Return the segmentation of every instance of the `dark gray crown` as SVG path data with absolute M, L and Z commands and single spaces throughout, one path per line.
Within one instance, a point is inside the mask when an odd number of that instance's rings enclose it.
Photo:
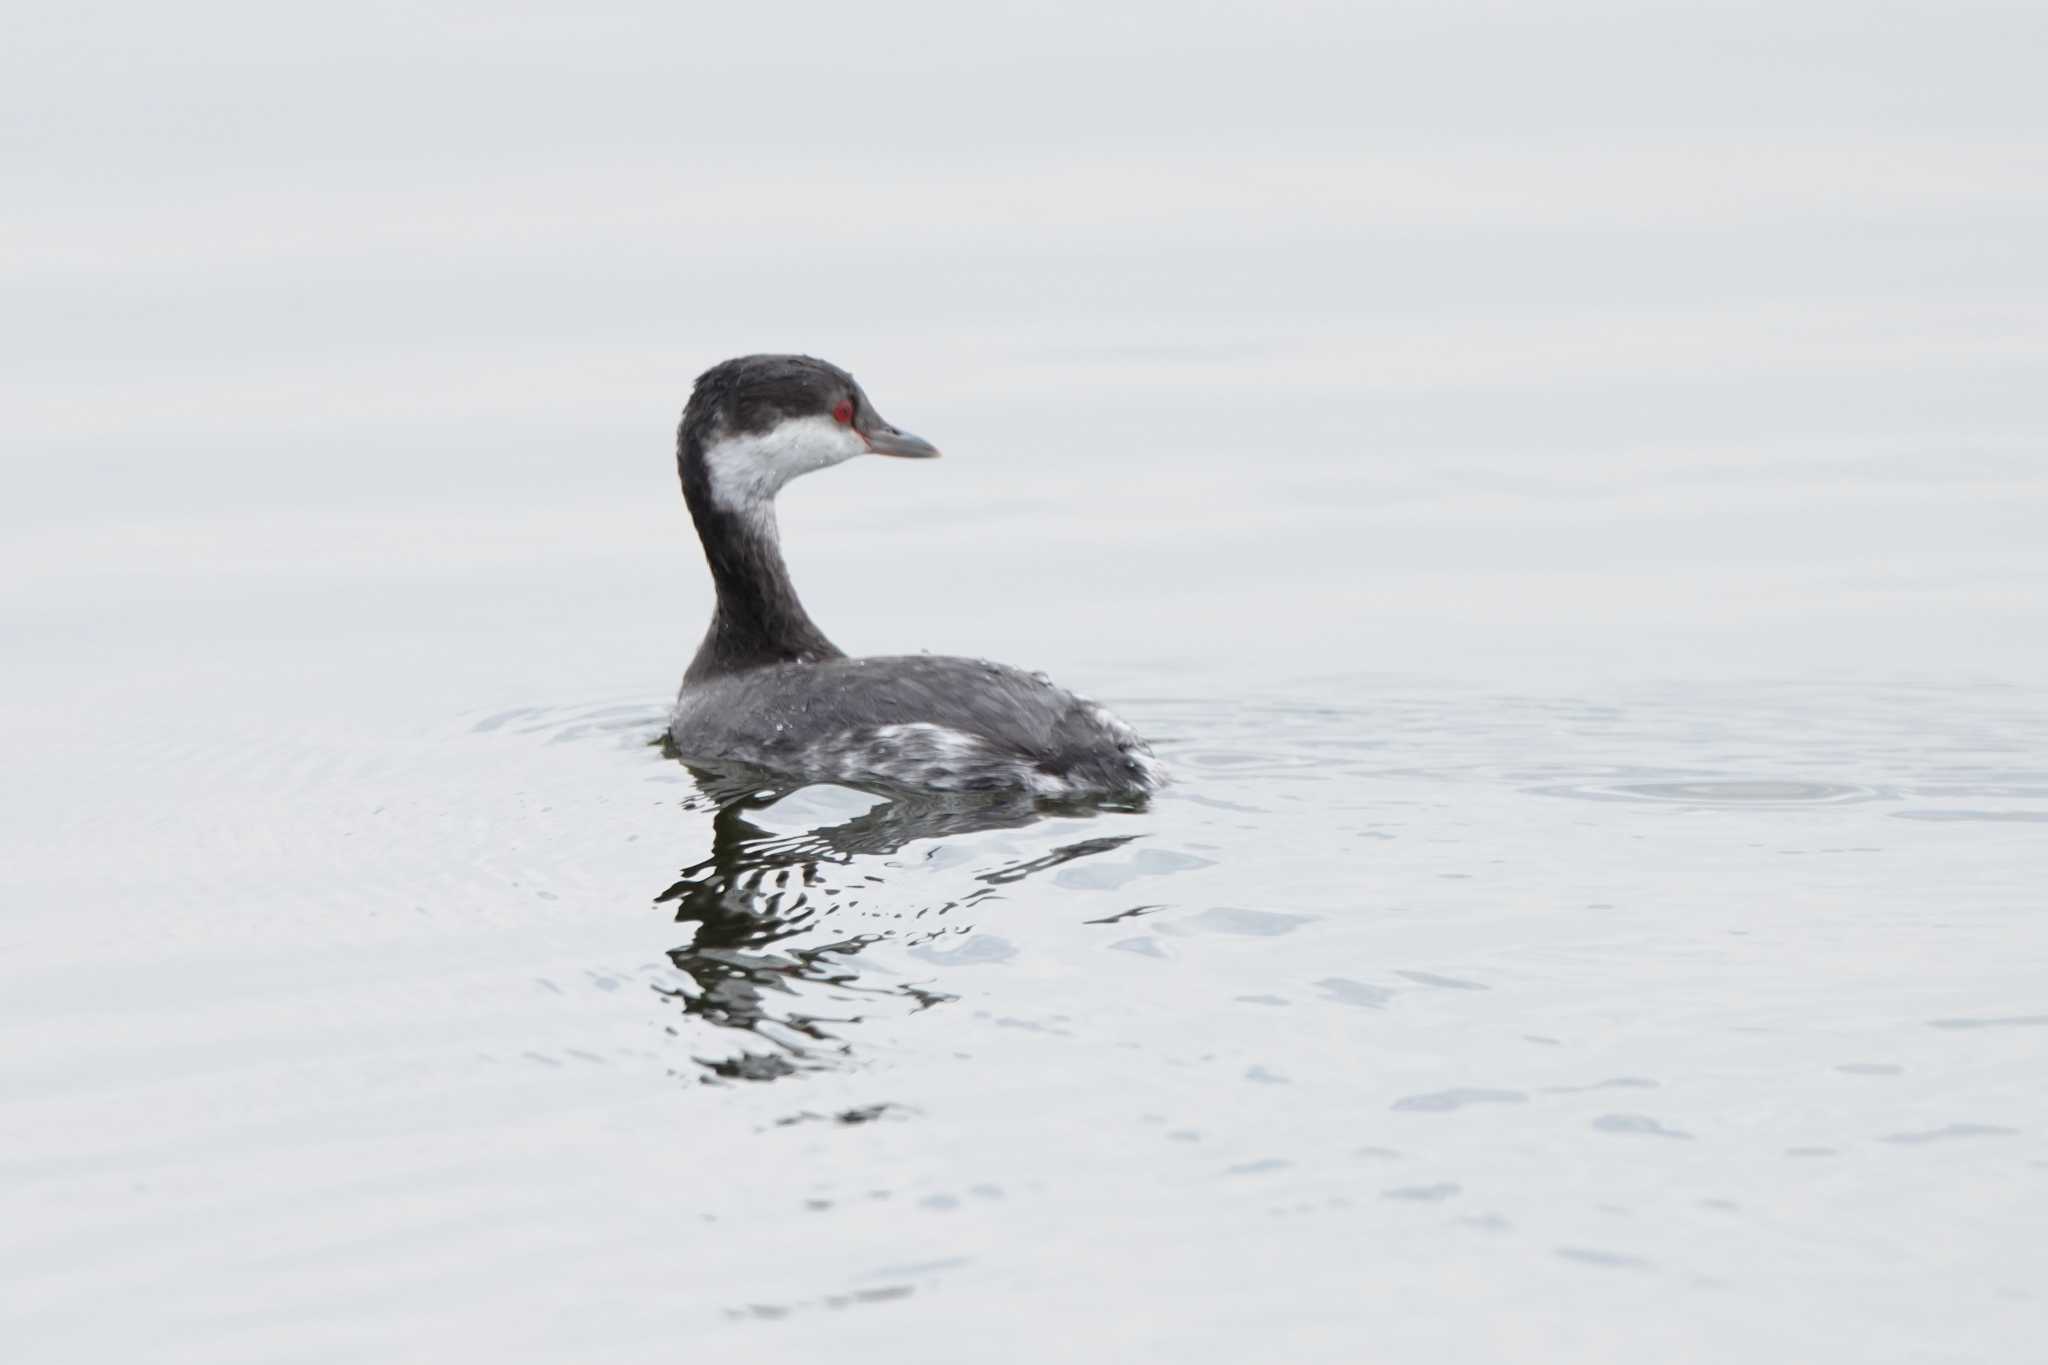
M 721 362 L 698 377 L 684 413 L 679 435 L 683 446 L 701 445 L 719 435 L 761 434 L 786 419 L 829 414 L 841 400 L 851 399 L 859 409 L 868 407 L 864 393 L 850 374 L 831 363 L 810 356 L 766 354 L 740 357 Z

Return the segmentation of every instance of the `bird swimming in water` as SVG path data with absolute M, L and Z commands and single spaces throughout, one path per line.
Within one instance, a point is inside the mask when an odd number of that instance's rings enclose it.
M 669 739 L 682 759 L 739 763 L 806 778 L 888 787 L 1065 798 L 1142 796 L 1159 786 L 1162 770 L 1144 740 L 1102 706 L 1052 684 L 1045 676 L 981 660 L 931 655 L 848 657 L 814 624 L 799 600 L 780 551 L 773 498 L 790 479 L 866 454 L 932 459 L 935 446 L 884 421 L 852 375 L 822 360 L 799 355 L 755 355 L 724 361 L 697 378 L 677 435 L 682 490 L 713 578 L 717 598 L 711 624 L 683 680 L 670 723 Z

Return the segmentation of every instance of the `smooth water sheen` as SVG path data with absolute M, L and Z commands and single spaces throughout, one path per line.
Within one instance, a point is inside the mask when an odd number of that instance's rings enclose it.
M 1353 679 L 1292 693 L 1126 698 L 1179 777 L 1147 810 L 1088 814 L 709 782 L 710 796 L 659 751 L 656 700 L 318 722 L 274 704 L 239 730 L 212 711 L 204 737 L 75 733 L 65 783 L 20 802 L 7 1018 L 9 1186 L 11 1333 L 47 1358 L 366 1359 L 655 1352 L 670 1335 L 736 1358 L 885 1357 L 932 1331 L 1009 1360 L 1083 1333 L 1088 1357 L 1351 1359 L 1362 1341 L 1396 1359 L 1665 1352 L 1676 1358 L 1831 1358 L 1851 1338 L 1873 1359 L 1999 1359 L 2038 1322 L 2038 1232 L 2048 1201 L 2043 823 L 2048 823 L 2048 703 L 2009 686 L 1757 685 L 1543 694 Z
M 2048 287 L 2038 6 L 1687 8 L 1545 5 L 1045 8 L 1011 23 L 948 7 L 362 6 L 331 18 L 233 3 L 24 16 L 0 54 L 10 204 L 0 254 L 9 335 L 0 509 L 0 1358 L 28 1362 L 749 1361 L 1968 1363 L 2038 1359 L 2048 1308 Z M 857 461 L 788 489 L 781 524 L 808 608 L 849 651 L 986 655 L 1100 698 L 1152 739 L 1176 780 L 1142 809 L 912 799 L 683 769 L 657 742 L 710 597 L 675 484 L 671 433 L 691 376 L 728 353 L 795 347 L 837 360 L 944 461 Z

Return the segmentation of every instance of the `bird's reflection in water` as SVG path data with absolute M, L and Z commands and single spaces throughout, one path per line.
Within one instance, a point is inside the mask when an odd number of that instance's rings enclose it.
M 693 765 L 689 769 L 713 814 L 709 854 L 686 868 L 655 902 L 674 905 L 676 922 L 696 926 L 693 940 L 667 954 L 690 983 L 657 989 L 699 1021 L 752 1034 L 762 1045 L 725 1058 L 697 1058 L 711 1079 L 767 1080 L 826 1063 L 849 1049 L 837 1031 L 888 1001 L 917 1012 L 953 997 L 917 983 L 879 983 L 855 961 L 864 948 L 889 937 L 914 945 L 971 928 L 957 914 L 1039 871 L 1120 846 L 1136 835 L 1084 839 L 1021 862 L 975 872 L 961 892 L 916 905 L 895 882 L 892 856 L 913 842 L 1024 827 L 1050 815 L 1078 816 L 1103 810 L 1018 797 L 904 793 L 875 797 L 878 803 L 853 818 L 794 834 L 773 832 L 754 819 L 807 785 L 751 769 L 714 769 Z M 839 935 L 832 931 L 853 921 L 906 920 L 910 927 Z

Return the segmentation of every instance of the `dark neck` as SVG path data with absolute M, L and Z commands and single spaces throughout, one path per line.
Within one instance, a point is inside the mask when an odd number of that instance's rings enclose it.
M 797 596 L 779 548 L 772 501 L 740 513 L 715 504 L 703 479 L 694 477 L 686 459 L 684 482 L 685 496 L 715 584 L 716 604 L 711 625 L 684 678 L 685 685 L 748 669 L 784 662 L 809 662 L 845 656 L 810 619 Z

